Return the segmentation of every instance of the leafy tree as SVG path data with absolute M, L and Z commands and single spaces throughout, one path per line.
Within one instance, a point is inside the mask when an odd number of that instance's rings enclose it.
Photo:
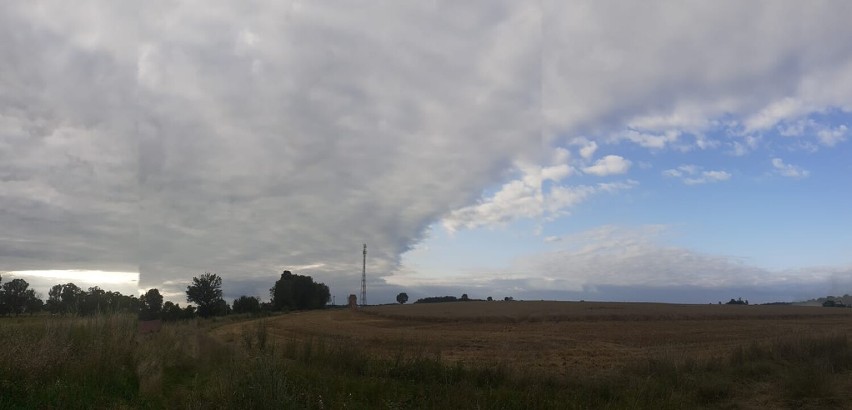
M 261 309 L 261 303 L 259 298 L 250 296 L 243 295 L 233 301 L 233 312 L 237 314 L 244 313 L 256 314 L 260 313 Z
M 12 314 L 19 315 L 22 313 L 27 313 L 32 314 L 40 311 L 43 304 L 39 296 L 33 289 L 29 289 L 29 283 L 22 279 L 15 279 L 0 286 L 0 314 Z
M 182 310 L 179 305 L 174 303 L 170 301 L 166 301 L 162 307 L 161 316 L 162 320 L 167 321 L 175 321 L 181 319 L 182 314 Z
M 108 291 L 104 295 L 104 306 L 103 311 L 108 312 L 138 312 L 140 309 L 142 304 L 140 299 L 132 295 L 124 295 L 118 292 Z
M 72 313 L 76 314 L 81 306 L 84 305 L 83 296 L 83 290 L 72 283 L 54 285 L 48 292 L 48 299 L 46 305 L 48 311 L 55 314 L 59 313 L 63 314 Z
M 24 312 L 30 298 L 35 298 L 35 293 L 31 290 L 28 291 L 29 284 L 24 279 L 16 278 L 2 285 L 0 293 L 0 304 L 2 304 L 4 313 L 12 313 L 17 316 Z
M 462 295 L 460 300 L 463 301 L 468 301 L 470 300 L 467 294 L 466 293 Z
M 194 277 L 191 285 L 187 287 L 187 301 L 198 304 L 198 314 L 203 317 L 208 317 L 217 313 L 216 307 L 222 299 L 222 289 L 221 291 L 222 279 L 218 275 L 207 272 L 198 277 Z
M 152 320 L 160 317 L 163 305 L 163 298 L 158 289 L 154 288 L 148 290 L 145 294 L 140 297 L 141 305 L 139 315 L 140 319 L 145 320 Z
M 403 304 L 407 302 L 409 298 L 407 294 L 408 293 L 402 292 L 397 295 L 396 299 L 398 303 Z
M 108 311 L 106 291 L 103 290 L 96 286 L 88 288 L 88 292 L 82 290 L 79 296 L 79 309 L 78 313 L 81 315 L 92 315 L 102 313 Z
M 195 317 L 195 308 L 191 305 L 189 305 L 185 308 L 181 308 L 179 304 L 174 303 L 170 301 L 163 302 L 161 313 L 161 319 L 164 321 L 173 321 L 191 319 Z
M 312 278 L 313 277 L 294 274 L 289 271 L 284 271 L 280 278 L 270 290 L 271 299 L 275 310 L 290 309 L 301 310 L 322 308 L 330 299 L 330 292 L 328 287 L 322 283 L 315 283 Z
M 493 298 L 490 296 L 488 296 L 486 300 L 490 302 L 491 301 L 493 301 Z
M 26 292 L 25 311 L 31 315 L 39 312 L 43 310 L 44 304 L 39 294 L 38 294 L 32 289 L 28 289 Z
M 230 305 L 223 299 L 219 299 L 214 303 L 213 308 L 213 316 L 223 316 L 231 314 L 232 312 Z
M 69 283 L 64 285 L 63 284 L 62 292 L 61 296 L 63 304 L 67 304 L 71 310 L 77 308 L 80 302 L 79 298 L 84 291 L 73 283 Z
M 56 314 L 62 311 L 61 299 L 62 285 L 59 284 L 55 285 L 49 290 L 48 297 L 46 304 L 47 309 L 52 313 Z

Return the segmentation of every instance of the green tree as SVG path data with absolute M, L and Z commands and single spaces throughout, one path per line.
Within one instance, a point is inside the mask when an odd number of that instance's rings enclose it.
M 49 311 L 54 314 L 62 312 L 61 299 L 62 285 L 58 284 L 50 288 L 48 295 L 48 299 L 46 303 L 46 306 Z
M 182 310 L 180 306 L 170 301 L 165 301 L 162 307 L 161 316 L 162 320 L 167 321 L 175 321 L 181 319 L 182 314 Z
M 80 310 L 80 306 L 83 301 L 84 291 L 73 283 L 68 283 L 60 286 L 60 295 L 59 293 L 61 311 L 64 313 L 77 314 Z
M 403 292 L 401 293 L 399 293 L 396 298 L 397 302 L 401 304 L 405 304 L 408 300 L 409 298 L 407 294 L 408 293 Z
M 196 303 L 198 305 L 197 314 L 205 318 L 217 313 L 216 308 L 219 303 L 222 299 L 222 289 L 221 291 L 222 279 L 218 275 L 207 272 L 198 277 L 194 277 L 191 285 L 187 287 L 187 301 Z
M 197 313 L 196 308 L 192 305 L 187 305 L 181 312 L 181 319 L 191 319 L 195 317 Z
M 3 306 L 3 311 L 17 315 L 19 315 L 25 311 L 29 298 L 34 298 L 35 296 L 33 290 L 28 290 L 29 284 L 24 279 L 16 278 L 2 285 L 0 293 L 0 302 Z
M 243 295 L 233 301 L 233 312 L 237 314 L 244 313 L 256 314 L 260 313 L 261 309 L 261 303 L 259 298 Z
M 28 289 L 26 292 L 25 311 L 31 315 L 39 312 L 44 308 L 44 303 L 39 295 L 32 289 Z
M 119 292 L 111 291 L 107 291 L 104 295 L 104 303 L 105 307 L 101 309 L 107 312 L 131 312 L 135 313 L 139 311 L 141 307 L 141 300 L 131 295 L 124 295 Z
M 140 297 L 141 304 L 139 314 L 140 319 L 145 320 L 151 320 L 159 318 L 163 307 L 163 298 L 158 289 L 154 288 L 148 290 L 145 294 Z
M 330 292 L 328 287 L 322 283 L 315 283 L 311 276 L 296 275 L 289 271 L 284 271 L 280 278 L 270 290 L 273 305 L 276 310 L 288 309 L 301 310 L 322 308 L 330 299 Z
M 95 286 L 96 287 L 90 287 L 87 292 L 81 292 L 80 297 L 79 309 L 78 313 L 81 315 L 90 315 L 99 314 L 108 310 L 106 292 L 99 287 Z
M 230 305 L 223 299 L 218 299 L 215 303 L 212 308 L 214 316 L 223 316 L 228 315 L 232 313 Z

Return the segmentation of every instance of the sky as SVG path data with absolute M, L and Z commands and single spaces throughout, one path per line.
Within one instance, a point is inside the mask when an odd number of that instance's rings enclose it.
M 52 284 L 69 282 L 132 293 L 156 287 L 169 299 L 182 303 L 191 278 L 207 271 L 221 275 L 226 299 L 250 294 L 264 298 L 283 269 L 326 283 L 338 304 L 360 290 L 361 244 L 367 243 L 368 303 L 391 303 L 402 290 L 412 298 L 446 295 L 495 298 L 713 303 L 739 297 L 756 302 L 791 301 L 852 292 L 852 123 L 852 3 L 829 1 L 616 2 L 612 1 L 375 1 L 115 2 L 14 1 L 0 3 L 0 276 L 25 278 L 44 294 Z

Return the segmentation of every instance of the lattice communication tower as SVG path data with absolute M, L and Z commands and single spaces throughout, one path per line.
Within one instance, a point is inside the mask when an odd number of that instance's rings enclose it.
M 363 257 L 361 285 L 361 290 L 360 301 L 362 306 L 365 306 L 367 304 L 366 293 L 366 264 L 367 246 L 365 243 L 363 246 Z

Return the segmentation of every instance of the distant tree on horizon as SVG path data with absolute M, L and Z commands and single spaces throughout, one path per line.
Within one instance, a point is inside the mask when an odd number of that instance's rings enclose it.
M 106 292 L 97 286 L 89 287 L 88 291 L 82 291 L 79 293 L 77 302 L 78 308 L 78 314 L 83 315 L 91 315 L 100 313 L 107 310 Z
M 186 293 L 188 302 L 192 302 L 198 305 L 197 311 L 198 315 L 205 318 L 221 312 L 217 312 L 217 306 L 222 300 L 222 278 L 214 273 L 204 272 L 206 273 L 192 279 L 192 284 L 187 287 Z
M 181 309 L 178 304 L 176 304 L 170 301 L 165 301 L 162 307 L 161 315 L 161 319 L 165 321 L 175 321 L 181 318 Z
M 232 312 L 231 306 L 224 299 L 220 299 L 216 301 L 213 307 L 213 316 L 223 316 L 231 314 Z
M 139 318 L 142 320 L 152 320 L 160 318 L 161 316 L 163 305 L 163 297 L 157 288 L 153 288 L 148 290 L 145 294 L 140 297 L 141 306 L 140 307 Z
M 328 303 L 331 298 L 329 288 L 323 283 L 314 282 L 313 278 L 309 276 L 294 274 L 286 269 L 281 275 L 279 279 L 270 290 L 271 301 L 272 305 L 275 310 L 298 310 L 319 309 L 324 307 Z
M 822 306 L 825 307 L 842 307 L 844 308 L 848 306 L 843 302 L 843 297 L 839 297 L 829 296 L 827 297 L 826 297 L 824 302 L 822 302 Z M 847 296 L 849 295 L 844 295 Z
M 407 294 L 408 293 L 402 292 L 397 295 L 396 299 L 399 304 L 405 304 L 409 299 L 409 298 Z
M 47 306 L 48 310 L 52 313 L 73 314 L 78 314 L 82 303 L 83 290 L 73 283 L 70 282 L 65 284 L 58 284 L 53 286 L 50 290 L 48 295 Z
M 29 284 L 25 279 L 17 278 L 5 283 L 0 286 L 0 313 L 5 314 L 13 314 L 17 316 L 23 313 L 35 313 L 27 308 L 34 308 L 39 305 L 33 301 L 38 299 L 34 290 L 29 288 Z
M 26 289 L 24 311 L 31 314 L 46 310 L 54 314 L 69 314 L 82 316 L 117 312 L 138 313 L 140 306 L 140 300 L 132 295 L 125 295 L 115 291 L 106 291 L 96 286 L 91 287 L 86 291 L 72 283 L 58 284 L 51 287 L 48 294 L 48 298 L 45 302 L 39 294 L 32 289 Z
M 243 295 L 233 301 L 232 307 L 233 313 L 238 314 L 245 313 L 256 314 L 260 313 L 261 309 L 261 304 L 260 299 L 256 297 Z
M 163 305 L 161 313 L 161 317 L 163 321 L 173 321 L 191 319 L 196 316 L 195 309 L 192 305 L 188 305 L 184 308 L 181 308 L 179 304 L 167 300 Z

